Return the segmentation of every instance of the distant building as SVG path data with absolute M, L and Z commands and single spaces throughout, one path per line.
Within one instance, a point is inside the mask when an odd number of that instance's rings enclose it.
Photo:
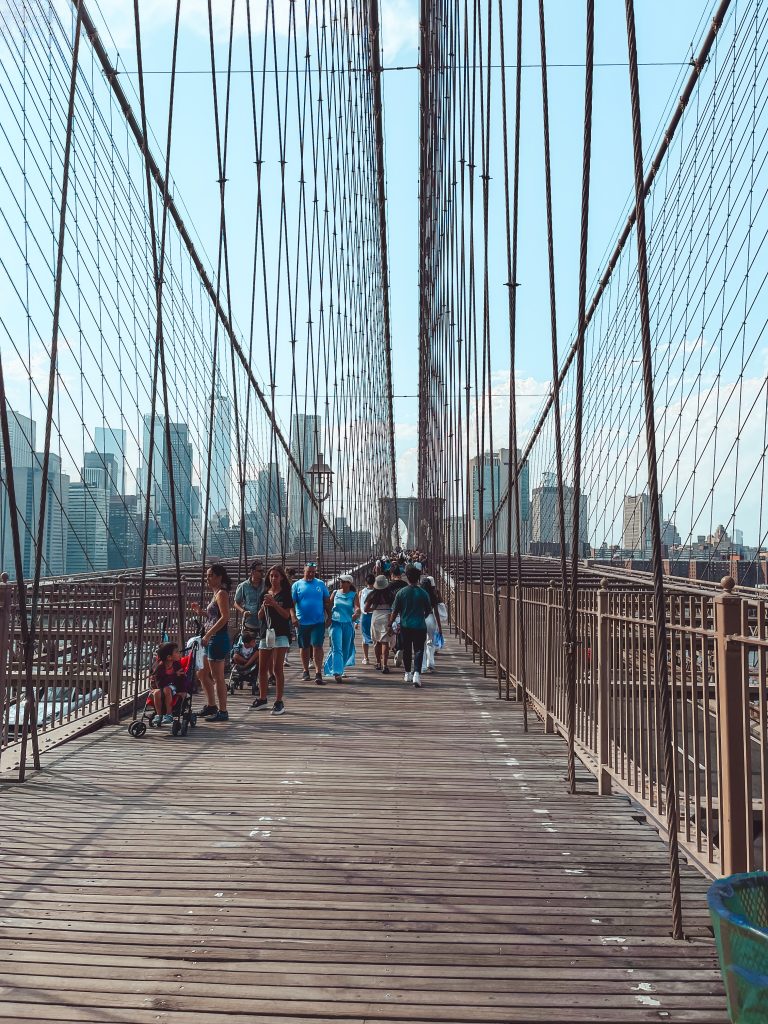
M 166 451 L 165 417 L 155 416 L 152 462 L 149 531 L 149 543 L 160 543 L 173 540 L 172 508 L 169 463 Z M 192 535 L 192 500 L 193 450 L 189 438 L 189 428 L 185 422 L 171 422 L 169 426 L 171 449 L 170 468 L 173 474 L 178 540 L 180 544 L 190 543 Z M 149 476 L 149 461 L 151 414 L 145 414 L 143 418 L 143 434 L 142 457 L 139 473 L 140 490 L 137 496 L 142 510 L 145 505 Z
M 106 487 L 111 494 L 122 494 L 118 483 L 119 477 L 119 471 L 117 459 L 113 454 L 91 451 L 84 453 L 83 464 L 83 479 L 93 486 Z
M 623 503 L 623 519 L 622 546 L 625 551 L 636 558 L 642 559 L 651 557 L 652 547 L 652 530 L 650 497 L 646 492 L 636 495 L 625 495 Z M 662 502 L 660 497 L 659 502 L 659 512 L 663 528 Z
M 292 551 L 313 550 L 317 542 L 317 515 L 314 504 L 302 484 L 302 479 L 311 492 L 312 482 L 308 472 L 316 461 L 320 446 L 319 439 L 321 426 L 320 417 L 315 415 L 296 414 L 292 417 L 290 446 L 291 454 L 299 468 L 299 474 L 290 466 L 288 480 L 288 504 L 289 546 Z
M 663 520 L 661 526 L 661 540 L 662 546 L 668 548 L 681 546 L 681 537 L 673 521 L 669 520 Z
M 496 511 L 495 549 L 498 554 L 506 553 L 508 534 L 511 538 L 512 550 L 516 551 L 516 515 L 517 503 L 513 487 L 505 504 L 500 508 L 502 498 L 507 492 L 514 468 L 510 463 L 510 449 L 503 448 L 469 460 L 468 482 L 471 489 L 468 517 L 470 525 L 469 542 L 473 551 L 479 545 L 481 538 L 485 537 L 483 550 L 487 552 L 494 550 L 494 536 L 490 533 L 484 537 Z M 518 482 L 521 525 L 521 543 L 523 551 L 527 550 L 530 537 L 530 511 L 529 468 L 526 462 L 520 469 Z M 518 461 L 522 454 L 518 451 Z
M 88 573 L 107 570 L 109 566 L 108 549 L 108 526 L 110 509 L 109 505 L 110 497 L 108 489 L 102 486 L 93 486 L 83 481 L 69 483 L 69 526 L 67 548 L 67 573 Z
M 139 508 L 137 495 L 129 495 L 111 494 L 109 501 L 108 569 L 117 570 L 139 567 L 142 562 L 143 528 L 143 509 Z
M 267 468 L 258 471 L 255 479 L 245 481 L 245 494 L 244 509 L 247 528 L 253 532 L 257 551 L 261 553 L 273 553 L 281 550 L 287 511 L 287 497 L 285 484 L 277 463 L 270 463 Z
M 242 538 L 240 527 L 230 527 L 210 526 L 207 535 L 207 557 L 211 559 L 239 559 L 241 552 L 241 540 L 244 540 L 245 549 L 243 553 L 246 558 L 253 556 L 256 552 L 255 542 L 253 532 L 246 529 Z
M 117 493 L 121 495 L 125 493 L 125 464 L 126 430 L 107 427 L 96 427 L 94 433 L 94 446 L 95 452 L 103 456 L 111 456 L 114 461 L 115 469 L 115 485 Z
M 539 555 L 559 555 L 561 538 L 560 527 L 559 500 L 556 473 L 544 472 L 540 486 L 533 489 L 531 500 L 530 520 L 531 526 L 531 553 Z M 589 504 L 588 495 L 581 493 L 579 499 L 579 539 L 580 555 L 589 554 L 589 525 L 588 520 Z M 564 526 L 567 551 L 571 550 L 573 532 L 574 489 L 566 484 L 563 488 Z
M 225 527 L 229 527 L 231 511 L 230 488 L 232 470 L 231 463 L 233 447 L 230 398 L 222 391 L 218 390 L 215 395 L 213 432 L 211 460 L 210 497 L 208 504 L 208 522 Z
M 14 487 L 21 554 L 22 572 L 25 578 L 31 578 L 35 572 L 37 534 L 42 490 L 42 454 L 35 452 L 36 428 L 34 421 L 9 409 L 9 427 L 12 463 L 11 471 Z M 43 576 L 62 575 L 67 571 L 67 525 L 69 490 L 69 477 L 62 473 L 61 457 L 52 452 L 49 457 L 46 509 L 42 540 L 41 569 Z M 16 566 L 13 542 L 13 518 L 9 500 L 7 483 L 9 475 L 6 470 L 3 445 L 0 443 L 0 570 L 8 573 L 10 578 L 16 579 Z

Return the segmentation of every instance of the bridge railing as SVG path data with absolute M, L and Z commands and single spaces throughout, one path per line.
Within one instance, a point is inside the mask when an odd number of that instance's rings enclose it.
M 32 687 L 36 700 L 37 731 L 43 746 L 56 743 L 89 727 L 108 721 L 116 723 L 133 699 L 138 674 L 140 695 L 144 693 L 153 655 L 164 635 L 181 642 L 198 631 L 199 617 L 193 612 L 192 603 L 200 598 L 201 568 L 197 564 L 183 567 L 181 584 L 186 621 L 179 623 L 177 584 L 173 568 L 149 574 L 143 584 L 139 574 L 106 574 L 96 577 L 42 581 L 39 594 L 36 640 L 32 660 Z M 17 587 L 15 583 L 0 583 L 0 769 L 16 767 L 24 719 L 26 676 Z M 327 578 L 331 587 L 341 571 L 351 572 L 359 586 L 372 565 L 370 558 L 354 553 L 349 556 L 351 567 L 337 560 L 325 566 L 335 574 Z M 238 615 L 231 601 L 230 633 L 234 637 L 239 630 Z M 143 629 L 141 637 L 139 627 L 142 596 L 143 600 Z
M 710 876 L 768 867 L 768 832 L 766 828 L 766 798 L 768 794 L 768 599 L 732 593 L 730 580 L 719 591 L 667 586 L 667 647 L 675 771 L 680 843 L 688 857 Z M 620 789 L 642 806 L 663 834 L 666 822 L 666 793 L 659 695 L 655 675 L 655 633 L 651 591 L 611 585 L 579 592 L 578 613 L 575 748 L 580 760 L 596 776 L 601 794 Z M 500 695 L 520 699 L 524 666 L 527 695 L 547 731 L 567 735 L 566 654 L 563 642 L 561 589 L 555 584 L 545 587 L 506 588 L 454 587 L 450 592 L 452 622 L 487 671 L 496 671 Z M 523 643 L 518 626 L 518 603 L 522 599 Z

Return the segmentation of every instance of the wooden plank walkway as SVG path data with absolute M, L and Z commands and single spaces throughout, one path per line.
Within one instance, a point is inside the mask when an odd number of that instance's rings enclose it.
M 23 785 L 3 783 L 1 801 L 0 1019 L 21 1021 L 231 1024 L 232 1019 L 290 1024 L 331 1022 L 641 1022 L 662 1020 L 726 1024 L 725 1004 L 704 904 L 706 884 L 691 868 L 684 871 L 686 943 L 669 939 L 666 852 L 652 828 L 637 821 L 625 797 L 598 798 L 591 777 L 581 771 L 579 796 L 565 794 L 565 747 L 558 737 L 545 736 L 533 715 L 531 733 L 523 736 L 519 706 L 495 700 L 495 680 L 484 679 L 460 645 L 452 640 L 421 692 L 365 667 L 354 670 L 353 683 L 320 687 L 297 683 L 293 664 L 282 719 L 249 710 L 250 698 L 236 698 L 226 726 L 202 725 L 186 739 L 151 733 L 142 742 L 130 739 L 124 727 L 103 729 L 47 754 L 44 772 Z

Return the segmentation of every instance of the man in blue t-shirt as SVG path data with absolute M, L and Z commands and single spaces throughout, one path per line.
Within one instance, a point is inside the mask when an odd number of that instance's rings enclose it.
M 305 567 L 303 579 L 292 584 L 291 592 L 294 604 L 292 615 L 297 628 L 297 634 L 303 668 L 303 680 L 309 680 L 310 652 L 316 669 L 315 681 L 316 685 L 322 685 L 323 646 L 327 621 L 331 617 L 330 595 L 325 583 L 316 578 L 316 563 L 308 562 Z

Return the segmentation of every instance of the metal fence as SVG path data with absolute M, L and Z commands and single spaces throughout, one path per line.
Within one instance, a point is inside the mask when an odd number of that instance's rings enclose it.
M 711 876 L 768 867 L 768 833 L 765 814 L 768 789 L 768 599 L 732 593 L 733 581 L 727 578 L 717 591 L 667 585 L 667 653 L 672 701 L 671 711 L 680 845 L 690 860 Z M 621 789 L 645 809 L 663 834 L 665 827 L 667 794 L 664 779 L 659 696 L 655 674 L 655 631 L 650 590 L 624 588 L 605 581 L 601 587 L 579 592 L 575 737 L 577 755 L 597 779 L 600 793 Z M 566 689 L 561 587 L 553 582 L 550 586 L 498 589 L 456 585 L 451 592 L 452 622 L 484 665 L 493 665 L 499 677 L 499 695 L 520 698 L 523 663 L 528 697 L 547 731 L 567 735 Z M 523 644 L 518 630 L 518 603 L 522 599 Z
M 200 598 L 201 570 L 199 566 L 185 567 L 182 580 L 185 621 L 180 628 L 175 574 L 170 570 L 148 576 L 143 585 L 139 575 L 42 582 L 39 594 L 36 636 L 32 664 L 31 689 L 36 706 L 37 733 L 43 745 L 55 743 L 92 726 L 109 721 L 115 724 L 132 700 L 138 678 L 140 694 L 144 692 L 153 655 L 164 634 L 181 643 L 198 632 L 199 619 L 191 605 Z M 0 582 L 0 770 L 17 767 L 25 713 L 27 686 L 17 584 Z M 333 564 L 333 572 L 350 571 L 358 582 L 372 566 L 371 560 L 357 560 L 352 568 Z M 230 631 L 233 637 L 239 630 L 238 616 L 232 601 Z M 143 589 L 143 633 L 140 644 L 139 615 Z M 332 587 L 337 575 L 328 580 Z

